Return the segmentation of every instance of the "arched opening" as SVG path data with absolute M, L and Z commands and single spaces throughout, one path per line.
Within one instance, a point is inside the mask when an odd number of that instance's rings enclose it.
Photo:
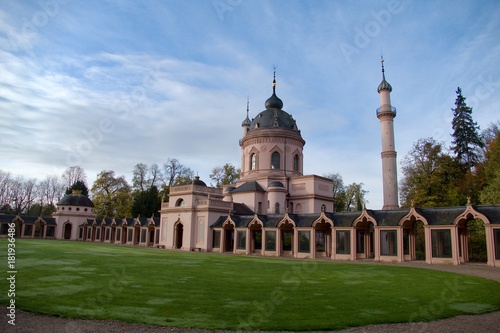
M 372 222 L 366 220 L 356 223 L 356 259 L 370 259 L 374 258 L 374 226 Z
M 232 224 L 228 224 L 224 226 L 224 252 L 233 252 L 234 250 L 234 227 Z
M 179 222 L 175 225 L 174 230 L 174 248 L 177 249 L 181 249 L 183 245 L 183 227 L 182 223 Z
M 293 170 L 297 172 L 299 171 L 299 156 L 300 155 L 296 154 L 294 156 L 293 166 Z
M 72 229 L 72 224 L 68 222 L 64 224 L 63 231 L 63 239 L 71 239 Z
M 148 227 L 148 239 L 147 246 L 154 246 L 155 240 L 155 229 L 154 225 Z
M 403 229 L 403 248 L 404 260 L 408 261 L 419 260 L 426 260 L 426 251 L 425 236 L 424 223 L 412 216 L 409 220 L 407 220 L 402 223 Z
M 97 229 L 95 225 L 92 225 L 91 240 L 91 241 L 95 241 L 96 237 L 96 231 Z
M 134 240 L 133 245 L 139 245 L 140 243 L 140 236 L 141 230 L 140 226 L 135 226 L 134 229 Z
M 127 240 L 128 232 L 128 228 L 125 226 L 123 226 L 122 229 L 122 233 L 121 244 L 126 244 Z
M 175 204 L 176 207 L 181 207 L 185 205 L 185 201 L 181 198 L 177 200 Z
M 251 243 L 251 250 L 250 248 L 251 253 L 261 253 L 262 249 L 262 227 L 259 223 L 255 222 L 250 226 L 250 234 L 251 240 L 250 245 Z
M 461 263 L 470 262 L 487 262 L 487 256 L 486 235 L 484 223 L 481 219 L 475 219 L 471 216 L 468 216 L 469 219 L 459 221 L 458 225 L 459 247 L 459 259 Z
M 34 237 L 37 238 L 43 238 L 45 237 L 44 232 L 45 227 L 45 223 L 41 222 L 42 221 L 37 221 L 35 224 Z
M 271 158 L 271 169 L 280 169 L 280 156 L 279 152 L 276 152 L 276 151 L 272 153 Z
M 257 168 L 257 157 L 256 153 L 252 153 L 250 159 L 250 170 L 256 170 Z
M 275 214 L 279 214 L 280 212 L 280 205 L 277 201 L 275 204 L 274 211 Z
M 281 224 L 280 228 L 281 246 L 281 254 L 285 256 L 293 256 L 294 242 L 294 228 L 293 224 L 288 221 L 284 222 L 286 223 Z
M 110 243 L 114 243 L 115 242 L 116 234 L 116 227 L 117 226 L 113 225 L 111 227 L 111 234 Z
M 315 232 L 315 250 L 316 256 L 323 257 L 327 257 L 331 256 L 332 234 L 332 228 L 330 223 L 328 223 L 324 220 L 320 222 L 316 224 L 314 228 Z

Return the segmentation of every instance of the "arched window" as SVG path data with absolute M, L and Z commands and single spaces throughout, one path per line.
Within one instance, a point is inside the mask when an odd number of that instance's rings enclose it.
M 278 152 L 274 152 L 271 157 L 271 169 L 280 169 L 280 154 Z
M 257 157 L 255 153 L 253 153 L 251 154 L 250 163 L 250 170 L 256 170 L 256 166 L 257 160 L 256 162 Z
M 299 157 L 297 153 L 295 156 L 294 154 L 293 170 L 295 171 L 299 171 Z
M 275 203 L 275 214 L 279 214 L 280 212 L 280 205 L 279 203 Z
M 181 198 L 179 199 L 178 199 L 175 205 L 176 207 L 180 207 L 185 205 L 185 203 L 183 199 Z

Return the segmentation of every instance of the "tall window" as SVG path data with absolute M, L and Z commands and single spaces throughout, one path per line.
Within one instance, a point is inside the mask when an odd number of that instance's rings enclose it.
M 295 156 L 294 154 L 294 161 L 293 163 L 294 171 L 299 171 L 299 157 L 297 153 Z
M 337 240 L 336 253 L 339 254 L 350 254 L 350 231 L 348 230 L 339 230 L 336 232 Z
M 279 169 L 280 167 L 280 154 L 278 152 L 274 152 L 271 157 L 271 169 Z
M 266 231 L 265 234 L 265 250 L 268 251 L 275 251 L 276 249 L 276 231 Z
M 250 170 L 256 170 L 256 154 L 254 153 L 251 154 L 250 165 Z
M 299 231 L 299 252 L 305 253 L 309 253 L 310 251 L 310 231 Z

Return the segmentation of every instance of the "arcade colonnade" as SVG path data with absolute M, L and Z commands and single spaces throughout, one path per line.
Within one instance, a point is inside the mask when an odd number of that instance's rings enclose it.
M 309 214 L 260 215 L 246 216 L 229 215 L 220 217 L 212 226 L 212 252 L 231 252 L 237 254 L 292 257 L 297 258 L 330 258 L 334 260 L 354 260 L 371 259 L 382 262 L 402 262 L 420 259 L 429 264 L 451 264 L 456 265 L 469 261 L 468 223 L 479 218 L 484 225 L 487 260 L 487 265 L 500 267 L 500 206 L 476 206 L 468 205 L 464 207 L 455 207 L 424 209 L 415 208 L 394 210 L 364 210 L 360 212 L 352 212 Z M 416 247 L 419 242 L 421 251 Z

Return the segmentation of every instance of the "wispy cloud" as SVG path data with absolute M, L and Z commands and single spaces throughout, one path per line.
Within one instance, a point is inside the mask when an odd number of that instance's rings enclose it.
M 238 142 L 242 132 L 240 125 L 246 114 L 246 98 L 250 97 L 250 118 L 264 109 L 264 101 L 270 96 L 273 65 L 277 65 L 278 95 L 284 102 L 284 109 L 293 115 L 307 143 L 304 149 L 306 172 L 318 174 L 340 172 L 346 183 L 363 182 L 368 192 L 369 207 L 381 208 L 380 124 L 374 113 L 380 101 L 376 88 L 381 79 L 379 59 L 381 52 L 385 55 L 387 80 L 393 85 L 392 102 L 399 110 L 395 120 L 396 146 L 400 160 L 419 138 L 433 136 L 439 140 L 449 141 L 451 111 L 457 86 L 461 86 L 479 124 L 484 127 L 497 118 L 500 98 L 500 47 L 497 42 L 500 31 L 500 7 L 496 1 L 466 2 L 457 7 L 454 2 L 424 3 L 401 0 L 403 7 L 391 8 L 393 2 L 263 1 L 228 2 L 231 6 L 221 13 L 210 1 L 90 2 L 57 2 L 58 8 L 47 9 L 37 2 L 8 2 L 0 10 L 0 140 L 1 168 L 17 174 L 41 178 L 76 163 L 85 168 L 91 182 L 102 169 L 111 169 L 130 178 L 135 163 L 161 163 L 173 156 L 197 172 L 206 182 L 213 166 L 230 162 L 239 166 L 241 154 Z M 348 58 L 342 49 L 345 43 L 356 49 Z

